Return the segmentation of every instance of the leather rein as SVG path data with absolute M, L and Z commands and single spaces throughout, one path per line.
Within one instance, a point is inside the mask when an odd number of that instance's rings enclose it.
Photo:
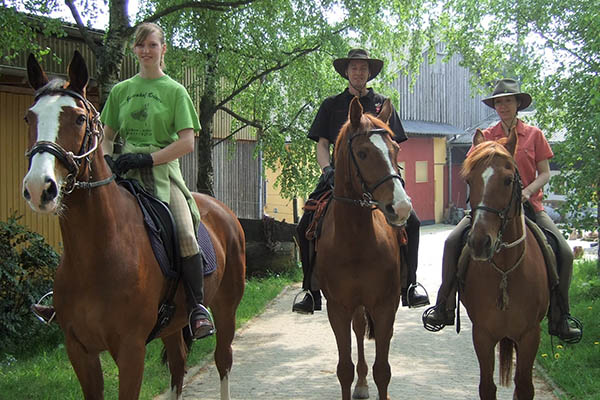
M 370 208 L 372 211 L 378 207 L 377 202 L 373 201 L 373 192 L 384 183 L 392 179 L 398 179 L 402 181 L 400 174 L 390 174 L 385 176 L 379 180 L 373 185 L 369 186 L 366 182 L 362 174 L 358 163 L 352 150 L 352 144 L 354 139 L 360 136 L 365 136 L 368 138 L 374 134 L 378 134 L 382 136 L 389 135 L 388 130 L 377 128 L 369 131 L 370 132 L 356 134 L 348 138 L 348 146 L 351 159 L 357 171 L 358 177 L 360 181 L 363 193 L 360 199 L 354 199 L 340 196 L 332 195 L 332 199 L 339 201 L 361 207 Z
M 98 148 L 99 143 L 103 140 L 104 134 L 99 114 L 91 102 L 75 91 L 67 89 L 50 88 L 37 93 L 35 97 L 36 102 L 40 97 L 48 95 L 66 95 L 78 100 L 82 101 L 86 110 L 86 126 L 85 135 L 77 155 L 70 151 L 65 150 L 62 146 L 50 141 L 37 141 L 25 154 L 29 161 L 29 170 L 34 155 L 41 153 L 48 152 L 58 159 L 64 167 L 69 171 L 62 189 L 68 194 L 77 189 L 90 189 L 104 185 L 109 183 L 115 179 L 114 174 L 104 180 L 92 182 L 88 181 L 78 181 L 77 179 L 84 161 L 87 163 L 91 171 L 90 157 Z

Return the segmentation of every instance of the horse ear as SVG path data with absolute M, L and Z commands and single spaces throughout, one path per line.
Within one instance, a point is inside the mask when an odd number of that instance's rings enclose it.
M 27 70 L 28 80 L 31 87 L 36 90 L 46 85 L 49 81 L 47 76 L 41 67 L 34 55 L 30 54 L 27 61 Z
M 518 136 L 516 131 L 516 127 L 514 127 L 510 129 L 509 136 L 508 136 L 506 144 L 504 145 L 511 155 L 514 157 L 518 142 Z
M 89 79 L 88 70 L 85 61 L 80 53 L 76 49 L 73 56 L 73 57 L 68 67 L 68 74 L 70 83 L 69 88 L 78 92 L 84 95 Z
M 477 128 L 475 134 L 474 133 L 472 144 L 473 142 L 473 147 L 474 147 L 483 142 L 486 141 L 482 132 L 481 129 Z
M 363 112 L 363 108 L 359 101 L 358 97 L 355 97 L 351 100 L 349 112 L 349 117 L 352 127 L 357 128 L 360 124 L 361 119 Z
M 392 108 L 390 99 L 386 99 L 383 104 L 379 113 L 377 117 L 378 119 L 387 124 L 388 124 L 390 118 L 392 113 Z

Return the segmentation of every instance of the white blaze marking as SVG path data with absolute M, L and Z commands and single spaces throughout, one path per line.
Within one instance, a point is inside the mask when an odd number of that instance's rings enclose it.
M 382 154 L 388 168 L 389 174 L 397 174 L 389 158 L 388 152 L 389 152 L 388 148 L 383 138 L 379 135 L 374 135 L 369 136 L 369 139 Z M 400 202 L 405 203 L 411 202 L 407 195 L 399 179 L 392 179 L 394 185 L 393 200 L 393 204 L 397 206 Z
M 488 183 L 494 174 L 494 169 L 490 166 L 483 171 L 481 176 L 483 181 L 483 189 L 482 193 L 485 195 L 486 191 L 486 188 Z M 475 219 L 473 222 L 473 224 L 477 223 L 477 221 L 479 218 L 481 213 L 476 213 Z M 477 205 L 475 206 L 485 205 L 483 202 L 483 198 L 484 196 L 482 196 L 482 201 Z
M 37 115 L 37 141 L 43 141 L 56 142 L 58 136 L 59 124 L 59 117 L 63 107 L 76 107 L 75 100 L 69 96 L 43 96 L 30 110 Z M 53 169 L 55 157 L 48 153 L 37 153 L 32 160 L 31 171 L 36 170 L 45 170 L 50 163 L 49 169 Z

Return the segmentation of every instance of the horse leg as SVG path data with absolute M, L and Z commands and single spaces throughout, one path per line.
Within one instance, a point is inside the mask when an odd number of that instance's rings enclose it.
M 517 350 L 516 366 L 514 399 L 523 400 L 529 400 L 534 398 L 534 388 L 532 380 L 532 372 L 533 366 L 540 341 L 540 328 L 538 326 L 525 334 L 518 343 Z
M 145 344 L 145 336 L 136 335 L 136 337 L 128 341 L 126 340 L 119 343 L 118 353 L 111 352 L 119 371 L 119 400 L 138 399 L 143 377 L 144 361 L 146 349 Z
M 67 353 L 81 386 L 85 400 L 99 400 L 103 399 L 103 378 L 100 360 L 99 353 L 89 353 L 82 345 L 79 340 L 71 335 L 67 334 L 65 339 Z
M 177 332 L 162 338 L 163 343 L 166 351 L 168 365 L 171 375 L 171 390 L 169 399 L 176 400 L 182 399 L 182 393 L 183 381 L 185 373 L 185 367 L 187 356 L 187 347 L 183 339 L 182 331 L 177 331 Z
M 230 400 L 229 376 L 233 362 L 231 345 L 235 334 L 235 305 L 228 305 L 224 306 L 215 304 L 211 308 L 213 313 L 216 330 L 216 346 L 214 354 L 215 362 L 220 378 L 220 395 L 221 400 Z
M 479 395 L 482 400 L 496 400 L 496 392 L 497 388 L 494 382 L 493 378 L 495 358 L 494 352 L 496 343 L 482 330 L 473 325 L 472 337 L 474 346 L 479 363 L 480 371 Z
M 343 400 L 351 400 L 351 387 L 354 376 L 354 366 L 351 357 L 351 322 L 352 314 L 347 312 L 343 306 L 328 299 L 327 308 L 329 321 L 335 336 L 338 349 L 338 356 L 337 375 L 341 386 L 342 396 Z
M 360 306 L 355 312 L 353 316 L 352 325 L 357 340 L 358 360 L 356 369 L 358 377 L 352 396 L 353 399 L 365 399 L 369 398 L 368 384 L 366 378 L 368 371 L 368 367 L 365 359 L 364 348 L 364 340 L 366 328 L 366 317 L 364 307 Z
M 373 377 L 378 389 L 378 398 L 381 400 L 389 400 L 388 387 L 391 377 L 391 369 L 389 363 L 389 352 L 390 344 L 393 333 L 393 327 L 395 316 L 395 308 L 390 307 L 383 310 L 378 310 L 376 314 L 372 314 L 373 320 L 373 328 L 375 335 L 376 355 L 373 367 Z

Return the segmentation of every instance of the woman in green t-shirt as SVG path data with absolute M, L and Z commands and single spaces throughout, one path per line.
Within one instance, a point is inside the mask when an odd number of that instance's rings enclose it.
M 117 132 L 124 141 L 123 152 L 114 162 L 115 172 L 140 181 L 144 187 L 169 205 L 176 223 L 182 261 L 182 273 L 189 305 L 191 331 L 196 339 L 210 335 L 215 331 L 208 312 L 203 305 L 203 261 L 195 234 L 200 217 L 195 202 L 185 184 L 179 165 L 178 159 L 184 155 L 194 151 L 194 132 L 200 129 L 197 113 L 186 89 L 163 72 L 165 48 L 164 31 L 154 23 L 143 23 L 136 29 L 133 50 L 139 62 L 139 73 L 133 77 L 117 84 L 111 91 L 101 115 L 105 136 L 102 146 L 105 154 L 112 155 L 114 140 Z

